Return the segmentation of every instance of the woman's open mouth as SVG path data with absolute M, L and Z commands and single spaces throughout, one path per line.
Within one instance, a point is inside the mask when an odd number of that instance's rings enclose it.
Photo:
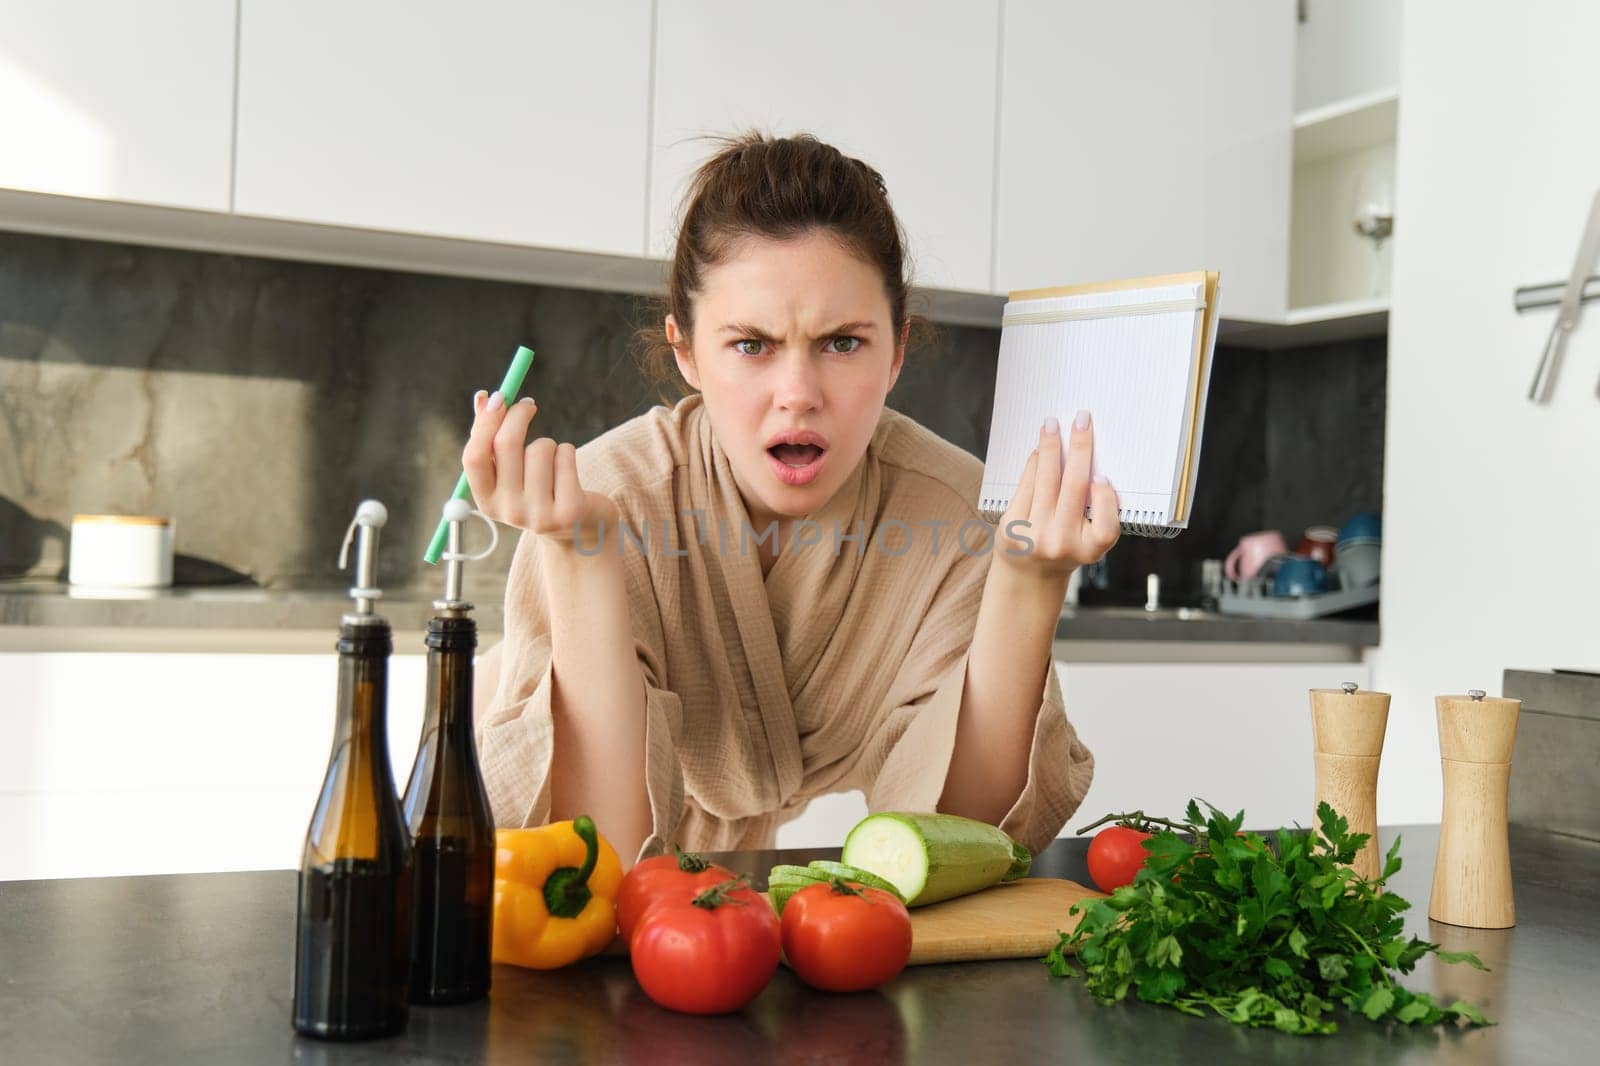
M 790 486 L 800 486 L 810 483 L 818 476 L 826 460 L 827 450 L 825 442 L 818 435 L 810 433 L 781 434 L 775 443 L 769 445 L 767 452 L 769 463 L 776 477 L 783 483 Z

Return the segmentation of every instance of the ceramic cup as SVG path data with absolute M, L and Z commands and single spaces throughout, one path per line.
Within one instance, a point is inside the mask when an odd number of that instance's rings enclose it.
M 1331 567 L 1335 560 L 1335 548 L 1339 534 L 1338 530 L 1331 526 L 1313 526 L 1306 530 L 1296 549 L 1296 553 L 1314 559 L 1325 567 Z
M 1236 582 L 1248 582 L 1254 577 L 1268 559 L 1276 555 L 1288 554 L 1287 545 L 1281 533 L 1275 529 L 1247 534 L 1241 538 L 1237 545 L 1224 560 L 1224 573 L 1228 580 Z
M 1340 545 L 1357 540 L 1381 540 L 1381 516 L 1376 512 L 1363 512 L 1350 518 L 1339 530 L 1337 540 Z
M 1381 541 L 1369 538 L 1341 542 L 1337 547 L 1335 564 L 1342 586 L 1348 588 L 1368 587 L 1378 583 L 1380 575 Z
M 1272 581 L 1271 590 L 1274 597 L 1285 598 L 1315 595 L 1327 591 L 1329 587 L 1329 571 L 1317 560 L 1300 555 L 1292 555 L 1278 562 Z

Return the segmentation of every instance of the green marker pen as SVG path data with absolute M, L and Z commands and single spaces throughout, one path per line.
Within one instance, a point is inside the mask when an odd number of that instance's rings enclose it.
M 499 389 L 504 401 L 504 408 L 509 408 L 516 400 L 535 353 L 524 346 L 519 345 Z M 427 564 L 437 564 L 447 542 L 449 522 L 442 519 L 423 557 Z M 451 498 L 471 501 L 471 491 L 464 471 L 459 478 Z

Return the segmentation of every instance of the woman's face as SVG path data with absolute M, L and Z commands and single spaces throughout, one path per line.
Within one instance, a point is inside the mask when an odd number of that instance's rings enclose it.
M 729 457 L 738 487 L 757 531 L 774 519 L 798 518 L 820 509 L 839 489 L 864 454 L 903 361 L 905 336 L 894 335 L 882 274 L 822 230 L 785 242 L 752 237 L 739 243 L 722 262 L 705 272 L 702 291 L 695 300 L 694 337 L 686 338 L 670 314 L 665 324 L 681 373 L 701 393 L 717 439 Z

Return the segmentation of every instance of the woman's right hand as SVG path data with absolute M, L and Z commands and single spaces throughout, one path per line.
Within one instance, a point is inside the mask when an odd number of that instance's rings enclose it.
M 561 541 L 571 541 L 580 530 L 586 540 L 605 528 L 615 529 L 620 515 L 614 503 L 605 495 L 584 490 L 578 477 L 575 446 L 544 437 L 523 445 L 538 405 L 528 396 L 506 409 L 499 391 L 490 396 L 481 391 L 473 397 L 475 420 L 461 459 L 478 510 L 491 519 Z

